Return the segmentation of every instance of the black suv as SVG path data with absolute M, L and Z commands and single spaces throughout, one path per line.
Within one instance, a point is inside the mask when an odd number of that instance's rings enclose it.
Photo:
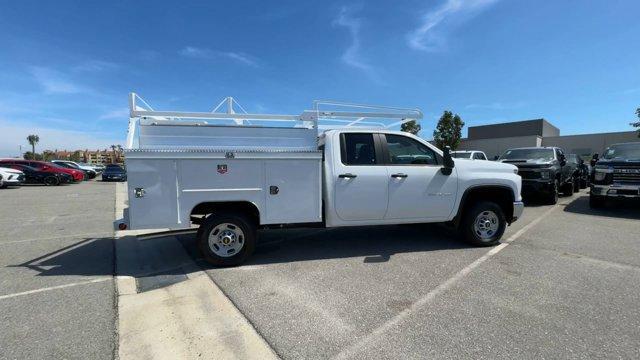
M 589 175 L 588 169 L 584 163 L 584 160 L 576 154 L 566 154 L 566 160 L 569 165 L 575 168 L 573 176 L 573 188 L 574 192 L 578 192 L 582 189 L 586 188 L 586 180 Z M 582 185 L 584 181 L 584 186 Z
M 507 150 L 499 159 L 499 161 L 512 164 L 518 167 L 518 172 L 522 179 L 522 195 L 526 197 L 542 194 L 546 203 L 551 204 L 556 204 L 558 199 L 558 195 L 561 190 L 565 195 L 572 195 L 574 190 L 574 179 L 577 168 L 577 164 L 569 163 L 562 149 L 555 147 L 531 147 L 529 148 L 517 148 Z
M 614 144 L 607 148 L 600 159 L 594 154 L 595 165 L 592 173 L 590 199 L 590 206 L 594 208 L 603 206 L 607 198 L 640 198 L 640 142 L 626 143 Z

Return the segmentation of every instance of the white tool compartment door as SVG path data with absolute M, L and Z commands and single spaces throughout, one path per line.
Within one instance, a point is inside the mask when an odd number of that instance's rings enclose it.
M 132 229 L 159 228 L 174 228 L 179 227 L 177 193 L 175 160 L 153 159 L 127 159 L 129 215 Z M 139 197 L 136 197 L 136 189 L 142 189 L 137 191 Z
M 321 214 L 321 192 L 320 159 L 285 159 L 281 160 L 265 160 L 265 173 L 266 223 L 297 223 L 318 222 L 322 221 Z

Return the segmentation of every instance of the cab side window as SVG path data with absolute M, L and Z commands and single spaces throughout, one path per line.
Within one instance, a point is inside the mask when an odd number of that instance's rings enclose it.
M 375 149 L 373 134 L 357 133 L 344 133 L 341 137 L 341 160 L 344 165 L 375 165 L 377 162 L 377 155 Z
M 389 160 L 391 164 L 404 165 L 436 165 L 438 164 L 435 152 L 423 144 L 411 138 L 405 136 L 399 135 L 385 134 L 389 156 Z

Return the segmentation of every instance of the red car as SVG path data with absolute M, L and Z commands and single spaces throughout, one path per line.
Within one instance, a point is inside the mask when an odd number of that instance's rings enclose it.
M 68 174 L 72 176 L 75 182 L 79 182 L 83 180 L 85 175 L 83 171 L 68 168 L 64 168 L 55 164 L 47 162 L 41 161 L 30 160 L 14 159 L 2 159 L 0 163 L 9 164 L 14 164 L 30 166 L 38 170 L 39 171 L 55 173 L 63 173 Z

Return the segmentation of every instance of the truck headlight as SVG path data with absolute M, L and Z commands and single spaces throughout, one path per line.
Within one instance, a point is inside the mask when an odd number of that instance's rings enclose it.
M 602 181 L 606 178 L 606 174 L 609 173 L 613 173 L 613 168 L 608 166 L 595 166 L 594 171 L 594 179 L 597 181 Z
M 548 179 L 550 178 L 550 174 L 549 170 L 544 170 L 540 172 L 540 175 L 541 179 Z

